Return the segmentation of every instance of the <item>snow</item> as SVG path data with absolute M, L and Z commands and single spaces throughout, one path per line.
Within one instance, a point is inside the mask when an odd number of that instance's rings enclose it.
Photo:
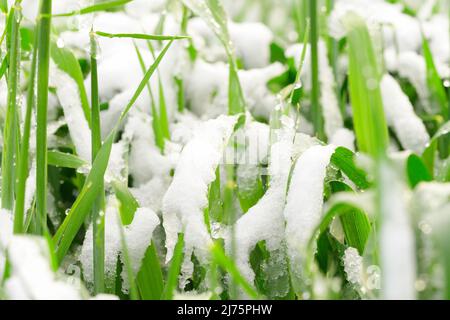
M 85 117 L 81 103 L 80 95 L 78 87 L 74 79 L 64 72 L 60 70 L 52 62 L 50 69 L 50 86 L 56 88 L 56 93 L 62 108 L 63 108 L 65 120 L 69 128 L 70 135 L 75 146 L 78 155 L 83 159 L 90 162 L 91 156 L 91 146 L 90 129 Z
M 319 80 L 321 89 L 320 92 L 320 103 L 324 111 L 323 116 L 324 114 L 325 133 L 330 139 L 335 135 L 338 130 L 342 129 L 343 125 L 343 121 L 336 95 L 336 91 L 333 71 L 328 60 L 327 48 L 325 42 L 321 40 L 319 43 Z M 312 78 L 311 69 L 310 46 L 308 45 L 306 50 L 305 61 L 304 59 L 301 75 L 302 83 L 305 89 L 310 90 Z M 286 50 L 287 57 L 294 59 L 296 67 L 298 68 L 300 64 L 300 60 L 303 49 L 303 44 L 297 44 L 290 47 Z
M 187 77 L 185 84 L 186 97 L 192 111 L 197 115 L 206 118 L 214 118 L 221 114 L 226 114 L 228 107 L 228 88 L 222 84 L 228 83 L 229 68 L 224 62 L 210 63 L 201 60 L 197 60 Z M 256 116 L 261 116 L 268 119 L 273 108 L 277 101 L 275 96 L 269 92 L 266 85 L 269 80 L 283 73 L 284 69 L 281 64 L 275 63 L 263 68 L 239 71 L 239 77 L 248 109 Z
M 283 211 L 285 202 L 288 179 L 292 162 L 293 142 L 293 132 L 292 128 L 286 128 L 282 138 L 271 146 L 269 173 L 270 179 L 269 188 L 259 202 L 237 221 L 235 227 L 235 240 L 237 244 L 235 254 L 236 264 L 242 273 L 250 283 L 253 283 L 254 277 L 254 273 L 249 262 L 249 255 L 257 243 L 264 240 L 269 251 L 273 251 L 280 248 L 282 242 L 284 237 L 284 224 Z M 233 235 L 229 235 L 226 242 L 228 250 L 231 251 Z
M 428 143 L 430 138 L 423 123 L 419 117 L 415 114 L 414 109 L 406 94 L 404 94 L 400 86 L 394 78 L 389 75 L 385 75 L 382 79 L 380 86 L 382 95 L 384 108 L 388 124 L 392 126 L 402 145 L 406 149 L 408 149 L 420 155 L 424 150 Z
M 296 162 L 292 175 L 284 213 L 286 221 L 286 232 L 285 234 L 288 248 L 288 252 L 292 260 L 291 264 L 295 265 L 294 273 L 298 273 L 301 266 L 300 262 L 313 231 L 320 221 L 322 214 L 323 201 L 324 181 L 326 174 L 326 170 L 335 149 L 333 146 L 313 146 L 305 151 Z
M 8 247 L 8 256 L 11 267 L 11 276 L 5 281 L 5 291 L 8 298 L 15 300 L 31 299 L 42 300 L 76 300 L 81 299 L 80 290 L 64 281 L 58 279 L 56 274 L 50 268 L 48 247 L 44 239 L 30 236 L 14 236 L 11 240 Z
M 139 269 L 146 250 L 150 244 L 153 232 L 159 223 L 159 219 L 152 209 L 141 207 L 136 210 L 133 221 L 130 225 L 123 227 L 130 261 L 135 274 Z M 119 204 L 115 197 L 111 196 L 107 199 L 105 215 L 105 284 L 109 287 L 113 286 L 115 279 L 116 266 L 119 256 L 122 252 L 122 245 L 120 235 L 119 214 Z M 91 224 L 87 230 L 79 258 L 82 265 L 85 281 L 91 285 L 93 282 L 93 231 Z M 124 289 L 127 289 L 125 277 Z
M 343 258 L 344 268 L 346 275 L 347 279 L 351 284 L 360 286 L 362 283 L 363 261 L 362 257 L 359 255 L 358 250 L 352 247 L 350 247 L 345 250 Z
M 415 51 L 419 49 L 421 45 L 421 32 L 419 22 L 414 18 L 403 13 L 401 5 L 390 4 L 380 0 L 339 0 L 336 5 L 331 14 L 329 21 L 329 30 L 331 35 L 337 38 L 345 37 L 346 29 L 343 24 L 342 19 L 350 12 L 354 12 L 363 18 L 369 26 L 369 29 L 373 32 L 378 29 L 380 25 L 382 26 L 383 36 L 386 48 L 393 47 L 398 47 L 400 51 Z
M 208 256 L 208 247 L 212 242 L 204 222 L 203 209 L 208 204 L 207 193 L 209 184 L 215 180 L 215 171 L 221 160 L 226 146 L 231 136 L 237 118 L 233 116 L 220 116 L 219 118 L 205 122 L 196 132 L 193 139 L 185 146 L 181 154 L 172 182 L 163 199 L 163 224 L 166 234 L 166 246 L 167 250 L 166 261 L 170 261 L 179 233 L 185 233 L 185 257 L 190 263 L 190 255 L 194 252 L 199 260 L 204 262 Z

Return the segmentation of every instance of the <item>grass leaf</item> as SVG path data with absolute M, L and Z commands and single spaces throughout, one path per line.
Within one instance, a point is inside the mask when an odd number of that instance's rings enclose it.
M 75 155 L 54 150 L 50 150 L 52 151 L 48 151 L 47 156 L 48 165 L 52 165 L 57 167 L 77 169 L 87 165 L 88 163 L 84 160 Z
M 344 19 L 344 21 L 347 31 L 348 52 L 349 60 L 349 78 L 351 103 L 355 130 L 358 146 L 360 150 L 376 158 L 384 154 L 389 142 L 388 131 L 382 101 L 379 83 L 380 83 L 380 70 L 377 64 L 377 59 L 370 35 L 367 27 L 363 19 L 353 13 L 348 13 Z
M 136 281 L 139 291 L 140 295 L 143 300 L 157 300 L 161 299 L 164 287 L 164 282 L 159 258 L 156 249 L 155 245 L 152 241 L 152 243 L 148 248 L 146 252 L 140 269 L 136 277 Z
M 164 300 L 172 300 L 175 291 L 177 287 L 179 274 L 181 270 L 181 266 L 183 261 L 184 255 L 183 251 L 184 249 L 184 235 L 179 233 L 177 243 L 174 250 L 168 273 L 166 282 L 163 293 L 161 299 Z
M 95 33 L 99 36 L 109 38 L 129 38 L 133 39 L 150 40 L 156 40 L 160 41 L 165 40 L 178 40 L 191 38 L 187 36 L 177 36 L 155 35 L 142 34 L 132 33 L 125 33 L 113 34 L 100 31 L 96 31 Z

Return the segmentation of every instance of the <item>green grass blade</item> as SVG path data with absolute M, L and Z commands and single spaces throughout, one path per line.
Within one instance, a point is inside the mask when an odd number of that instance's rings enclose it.
M 439 141 L 446 138 L 450 133 L 450 121 L 448 121 L 439 128 L 439 129 L 432 138 L 429 143 L 427 147 L 422 155 L 422 158 L 430 173 L 434 178 L 435 172 L 435 163 L 437 150 Z
M 119 121 L 123 121 L 123 120 L 140 95 L 146 86 L 148 82 L 153 74 L 157 69 L 161 61 L 167 52 L 173 42 L 173 40 L 171 40 L 163 49 L 150 67 L 145 74 L 144 77 L 138 87 L 125 109 L 122 113 Z
M 28 83 L 27 101 L 26 106 L 26 111 L 23 128 L 23 132 L 20 149 L 20 154 L 18 160 L 18 169 L 16 191 L 16 198 L 14 214 L 14 233 L 22 233 L 24 226 L 25 203 L 26 185 L 26 181 L 28 176 L 29 164 L 29 148 L 30 144 L 31 122 L 32 112 L 35 96 L 35 82 L 37 63 L 37 38 L 35 35 L 30 73 Z
M 8 4 L 7 0 L 0 0 L 0 9 L 5 15 L 8 11 Z
M 427 70 L 427 82 L 431 95 L 431 99 L 432 109 L 441 114 L 445 121 L 449 121 L 449 104 L 448 104 L 446 92 L 436 67 L 427 39 L 423 36 L 422 44 L 422 48 Z
M 254 299 L 258 299 L 259 295 L 252 285 L 247 282 L 247 281 L 242 275 L 239 270 L 236 266 L 233 260 L 226 256 L 222 248 L 218 244 L 214 244 L 211 250 L 212 256 L 216 263 L 228 273 L 230 274 L 236 284 L 240 286 L 248 296 Z
M 58 151 L 53 150 L 49 150 L 47 154 L 47 157 L 48 165 L 50 165 L 63 168 L 67 168 L 78 169 L 84 166 L 88 165 L 88 163 L 84 160 L 75 155 Z
M 163 84 L 162 85 L 161 76 L 159 70 L 157 70 L 158 76 L 158 90 L 159 96 L 158 94 L 160 106 L 159 111 L 159 118 L 160 126 L 162 131 L 163 137 L 169 140 L 170 140 L 169 122 L 167 112 L 166 103 Z M 155 55 L 153 47 L 150 41 L 147 41 L 147 44 L 152 55 L 155 60 Z
M 428 181 L 432 181 L 432 177 L 426 166 L 421 158 L 414 154 L 412 154 L 408 157 L 406 166 L 407 168 L 407 175 L 410 187 L 414 188 L 421 182 Z
M 18 149 L 17 141 L 18 137 L 18 113 L 17 98 L 19 87 L 20 75 L 20 33 L 19 33 L 21 17 L 21 12 L 17 2 L 11 9 L 8 18 L 11 24 L 10 33 L 7 38 L 9 41 L 9 50 L 8 83 L 7 106 L 3 136 L 4 143 L 2 153 L 2 173 L 1 204 L 2 208 L 9 210 L 13 209 L 14 203 L 16 164 L 15 160 Z
M 353 152 L 343 147 L 338 147 L 335 151 L 331 158 L 331 163 L 341 170 L 359 189 L 363 190 L 369 188 L 369 183 L 366 176 L 365 172 L 357 167 L 355 163 L 354 156 Z
M 164 300 L 172 300 L 173 296 L 178 284 L 178 278 L 183 260 L 184 256 L 183 250 L 184 250 L 184 234 L 179 234 L 177 243 L 175 247 L 174 251 L 170 265 L 164 290 L 161 299 Z
M 150 40 L 156 40 L 160 41 L 165 40 L 178 40 L 187 39 L 191 37 L 185 36 L 181 36 L 175 35 L 177 36 L 157 35 L 139 34 L 135 33 L 131 34 L 132 33 L 127 33 L 113 34 L 100 31 L 96 31 L 95 33 L 100 36 L 102 37 L 111 38 L 129 38 L 133 39 Z
M 94 276 L 94 292 L 99 293 L 104 291 L 104 272 L 105 250 L 105 244 L 104 223 L 105 219 L 101 212 L 104 212 L 104 202 L 105 204 L 104 187 L 102 181 L 99 181 L 100 185 L 100 192 L 92 207 L 92 215 L 91 219 L 93 227 L 93 254 Z M 93 164 L 102 146 L 100 116 L 100 107 L 98 81 L 97 54 L 97 45 L 94 33 L 91 30 L 90 37 L 91 82 L 91 154 L 92 162 Z
M 326 213 L 317 227 L 309 241 L 308 247 L 312 249 L 314 241 L 316 241 L 319 234 L 327 230 L 327 229 L 335 218 L 340 218 L 344 231 L 346 241 L 348 245 L 358 249 L 359 253 L 363 254 L 365 247 L 371 231 L 370 221 L 368 217 L 361 209 L 349 204 L 340 202 L 332 206 Z
M 162 131 L 161 125 L 156 107 L 155 100 L 152 89 L 149 83 L 146 84 L 151 100 L 152 127 L 155 139 L 155 143 L 163 153 L 165 142 L 164 137 Z M 145 74 L 147 68 L 146 67 L 141 53 L 138 47 L 135 44 L 135 49 L 137 54 L 142 71 Z
M 358 146 L 360 150 L 374 157 L 378 157 L 384 154 L 389 142 L 388 131 L 384 112 L 379 84 L 380 80 L 380 73 L 375 52 L 368 29 L 364 21 L 360 17 L 353 13 L 348 13 L 344 20 L 347 31 L 348 52 L 349 60 L 349 73 L 350 95 L 355 130 Z
M 42 0 L 41 3 L 38 31 L 38 53 L 37 88 L 37 120 L 36 143 L 36 202 L 38 221 L 37 232 L 41 233 L 45 230 L 47 223 L 47 118 L 48 96 L 50 53 L 51 18 L 43 16 L 51 14 L 52 0 Z
M 93 204 L 103 189 L 103 184 L 104 176 L 108 163 L 116 131 L 114 130 L 105 141 L 97 155 L 91 170 L 88 175 L 81 191 L 74 203 L 69 213 L 64 220 L 54 237 L 58 260 L 61 263 L 78 231 L 84 222 L 87 215 L 91 210 Z
M 117 180 L 113 182 L 113 186 L 115 194 L 120 204 L 119 208 L 122 224 L 126 226 L 131 224 L 133 220 L 135 212 L 139 206 L 138 202 L 131 193 L 127 186 L 121 182 Z
M 164 282 L 159 258 L 156 249 L 154 242 L 148 247 L 143 260 L 142 265 L 136 277 L 136 283 L 139 290 L 140 295 L 143 300 L 157 300 L 161 299 L 164 287 Z
M 84 84 L 84 79 L 82 71 L 79 63 L 77 59 L 73 53 L 69 49 L 65 48 L 59 48 L 55 43 L 51 43 L 51 56 L 58 68 L 66 73 L 76 82 L 79 92 L 81 103 L 85 117 L 89 127 L 91 126 L 91 113 L 88 98 Z
M 318 11 L 319 10 L 318 5 L 319 5 L 317 0 L 311 0 L 309 4 L 311 29 L 310 34 L 311 58 L 312 89 L 311 92 L 311 109 L 312 121 L 314 126 L 314 130 L 317 137 L 322 140 L 325 140 L 324 126 L 324 122 L 322 114 L 322 108 L 320 104 L 320 93 L 319 70 L 319 58 L 318 47 L 320 28 L 319 24 Z
M 86 7 L 79 10 L 74 11 L 66 13 L 56 14 L 53 15 L 53 17 L 68 17 L 78 15 L 82 15 L 103 11 L 111 10 L 124 5 L 134 0 L 113 0 L 111 1 L 106 1 Z
M 1 64 L 0 67 L 0 79 L 4 76 L 7 70 L 8 66 L 8 55 L 6 55 L 3 59 Z

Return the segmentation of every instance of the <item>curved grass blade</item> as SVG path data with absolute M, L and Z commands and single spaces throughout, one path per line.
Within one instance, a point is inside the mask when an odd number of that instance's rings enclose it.
M 367 189 L 370 185 L 367 179 L 367 176 L 365 172 L 357 167 L 355 163 L 354 157 L 354 153 L 350 150 L 343 147 L 338 147 L 335 151 L 331 158 L 331 163 L 341 170 L 358 188 L 362 190 Z
M 359 253 L 363 254 L 371 229 L 370 220 L 363 210 L 347 203 L 340 202 L 332 206 L 323 217 L 320 223 L 316 228 L 312 236 L 309 241 L 308 247 L 313 249 L 313 244 L 317 239 L 318 234 L 325 232 L 335 218 L 340 218 L 343 225 L 344 232 L 346 241 L 348 245 L 358 249 Z
M 105 244 L 104 225 L 105 219 L 101 212 L 104 212 L 104 208 L 105 198 L 103 181 L 100 181 L 100 193 L 94 202 L 92 208 L 92 215 L 91 219 L 93 227 L 93 254 L 94 276 L 94 292 L 99 293 L 104 291 L 104 278 Z M 93 163 L 102 145 L 101 134 L 100 111 L 99 89 L 98 82 L 97 53 L 97 45 L 95 35 L 91 30 L 90 35 L 90 50 L 91 72 L 91 151 L 91 158 Z
M 109 38 L 127 38 L 145 40 L 156 40 L 160 41 L 165 40 L 177 40 L 188 39 L 191 37 L 187 36 L 179 36 L 153 35 L 132 33 L 125 33 L 113 34 L 100 31 L 96 31 L 95 33 L 99 36 Z
M 122 223 L 124 226 L 129 225 L 132 223 L 135 213 L 139 205 L 137 201 L 131 193 L 127 186 L 121 182 L 117 180 L 113 182 L 113 186 L 115 194 L 120 203 L 119 210 L 121 218 Z

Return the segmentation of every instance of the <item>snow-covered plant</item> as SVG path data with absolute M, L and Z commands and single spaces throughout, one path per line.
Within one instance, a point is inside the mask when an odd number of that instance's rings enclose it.
M 448 1 L 370 0 L 251 0 L 1 0 L 0 5 L 0 137 L 1 167 L 0 212 L 0 299 L 262 299 L 450 299 L 450 57 Z

